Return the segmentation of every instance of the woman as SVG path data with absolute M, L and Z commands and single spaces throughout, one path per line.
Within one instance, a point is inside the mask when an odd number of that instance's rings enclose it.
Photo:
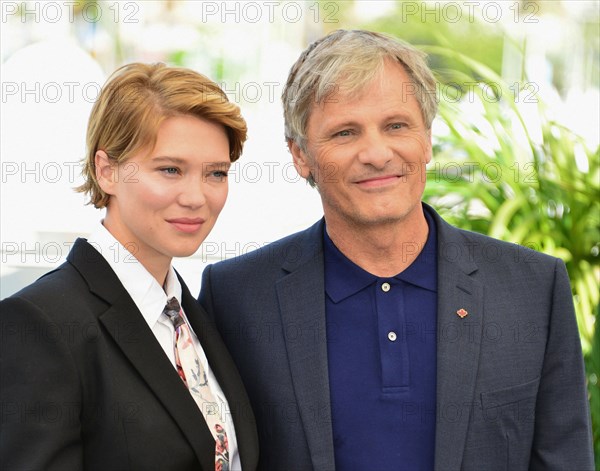
M 63 265 L 1 303 L 2 340 L 0 351 L 2 418 L 0 440 L 0 465 L 1 469 L 120 470 L 255 469 L 257 461 L 257 441 L 254 419 L 240 377 L 218 333 L 171 266 L 171 258 L 193 255 L 212 228 L 228 196 L 227 169 L 240 156 L 246 136 L 246 125 L 238 110 L 215 83 L 192 70 L 136 63 L 122 67 L 108 80 L 92 110 L 88 126 L 83 190 L 97 209 L 106 207 L 106 217 L 87 241 L 78 238 Z

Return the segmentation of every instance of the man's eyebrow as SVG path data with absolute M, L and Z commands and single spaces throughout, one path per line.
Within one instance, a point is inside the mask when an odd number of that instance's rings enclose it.
M 323 126 L 323 129 L 330 130 L 341 128 L 350 127 L 354 127 L 359 125 L 357 121 L 353 120 L 339 121 L 340 122 L 333 120 L 329 122 L 325 122 Z
M 392 120 L 396 119 L 403 120 L 409 120 L 414 118 L 414 116 L 410 113 L 397 112 L 393 112 L 388 115 L 385 119 L 388 120 Z
M 323 129 L 330 130 L 341 128 L 361 126 L 360 122 L 356 120 L 351 119 L 349 120 L 341 121 L 337 122 L 333 120 L 329 122 L 324 123 Z M 414 120 L 410 113 L 396 112 L 392 112 L 388 115 L 384 115 L 380 120 L 385 122 L 390 121 L 397 120 L 406 121 L 410 121 Z

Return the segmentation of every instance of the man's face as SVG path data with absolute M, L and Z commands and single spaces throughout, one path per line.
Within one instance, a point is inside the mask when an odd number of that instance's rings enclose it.
M 359 93 L 350 95 L 344 92 L 343 82 L 339 91 L 319 103 L 313 104 L 307 127 L 306 151 L 302 151 L 294 142 L 290 146 L 296 167 L 304 178 L 312 174 L 320 193 L 327 223 L 357 226 L 410 222 L 422 212 L 420 203 L 425 184 L 426 165 L 431 159 L 431 136 L 423 121 L 422 115 L 414 90 L 414 86 L 404 68 L 398 63 L 387 62 L 380 73 Z

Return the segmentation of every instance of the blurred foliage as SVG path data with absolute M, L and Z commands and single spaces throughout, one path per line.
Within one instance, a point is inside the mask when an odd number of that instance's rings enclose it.
M 438 4 L 424 6 L 426 2 L 404 2 L 398 1 L 395 6 L 395 10 L 387 15 L 370 23 L 367 28 L 371 30 L 390 33 L 399 38 L 412 44 L 447 46 L 458 51 L 468 51 L 469 57 L 479 62 L 499 74 L 502 63 L 504 40 L 496 24 L 477 21 L 470 21 L 466 8 L 460 8 L 460 19 L 455 15 L 456 8 L 445 10 Z M 456 63 L 450 58 L 440 55 L 435 55 L 430 58 L 429 66 L 434 70 L 457 69 L 466 73 L 470 70 Z
M 412 44 L 441 46 L 461 52 L 500 75 L 503 71 L 503 61 L 509 50 L 510 60 L 518 60 L 511 72 L 516 73 L 512 79 L 523 80 L 522 72 L 528 47 L 526 30 L 531 29 L 542 35 L 538 27 L 541 21 L 548 22 L 562 18 L 571 17 L 568 13 L 571 9 L 570 1 L 523 0 L 507 1 L 501 18 L 509 21 L 493 22 L 493 17 L 497 12 L 495 7 L 487 10 L 487 15 L 482 13 L 483 2 L 471 2 L 395 1 L 393 10 L 382 17 L 366 22 L 355 16 L 353 7 L 357 0 L 337 2 L 341 20 L 337 26 L 362 28 L 389 33 Z M 570 42 L 561 49 L 548 49 L 546 58 L 551 64 L 551 83 L 561 95 L 565 94 L 572 83 L 578 83 L 584 87 L 597 87 L 600 77 L 600 38 L 598 22 L 599 9 L 591 1 L 588 10 L 590 14 L 578 17 L 576 25 L 567 22 L 560 26 L 568 29 L 577 29 L 577 35 L 570 37 Z M 470 70 L 442 55 L 434 55 L 429 59 L 431 68 L 440 72 L 446 69 L 455 69 L 467 73 L 472 73 L 476 79 L 480 79 L 476 71 Z M 576 54 L 582 62 L 574 73 L 569 47 L 576 48 Z M 520 36 L 514 36 L 515 31 L 521 31 Z M 514 28 L 514 24 L 520 24 L 522 28 Z M 496 5 L 500 2 L 488 2 Z
M 429 171 L 425 199 L 434 205 L 448 221 L 460 227 L 525 246 L 561 258 L 566 264 L 571 281 L 576 314 L 586 363 L 594 432 L 596 459 L 600 458 L 600 397 L 598 390 L 600 355 L 598 333 L 593 333 L 598 322 L 600 293 L 600 149 L 590 149 L 583 139 L 559 123 L 550 119 L 544 104 L 530 89 L 518 90 L 504 82 L 492 69 L 458 52 L 436 46 L 423 46 L 422 50 L 461 65 L 454 70 L 446 69 L 440 80 L 439 120 L 444 132 L 436 139 L 434 161 Z M 480 82 L 466 93 L 449 84 L 474 82 L 476 76 Z M 528 112 L 533 105 L 536 109 L 535 119 Z

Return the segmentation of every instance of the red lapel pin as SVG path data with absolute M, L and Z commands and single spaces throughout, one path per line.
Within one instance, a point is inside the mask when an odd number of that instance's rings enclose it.
M 461 318 L 464 318 L 469 313 L 464 309 L 462 308 L 456 311 L 457 315 Z

